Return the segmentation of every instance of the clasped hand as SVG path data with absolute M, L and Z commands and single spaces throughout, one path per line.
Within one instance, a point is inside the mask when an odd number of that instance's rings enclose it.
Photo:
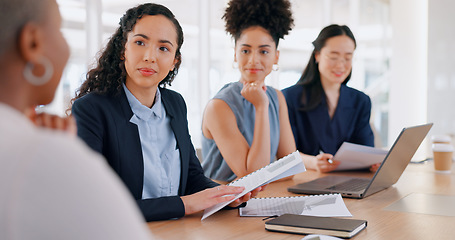
M 247 82 L 249 83 L 244 83 L 243 87 L 241 91 L 241 95 L 248 101 L 256 107 L 267 106 L 268 106 L 269 102 L 268 98 L 266 94 L 266 90 L 267 88 L 264 83 L 252 82 Z
M 25 115 L 38 127 L 52 129 L 66 132 L 76 137 L 77 131 L 76 123 L 72 117 L 62 117 L 46 113 L 36 113 L 35 108 L 30 108 L 25 111 Z

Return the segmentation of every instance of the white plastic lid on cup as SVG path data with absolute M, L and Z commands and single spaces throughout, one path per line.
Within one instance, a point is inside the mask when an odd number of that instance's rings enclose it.
M 453 145 L 449 144 L 439 143 L 434 143 L 436 144 L 432 144 L 432 150 L 435 152 L 453 152 L 454 150 L 454 149 Z
M 431 138 L 431 142 L 435 142 L 440 143 L 440 142 L 445 143 L 450 143 L 451 141 L 451 137 L 448 135 L 432 135 Z

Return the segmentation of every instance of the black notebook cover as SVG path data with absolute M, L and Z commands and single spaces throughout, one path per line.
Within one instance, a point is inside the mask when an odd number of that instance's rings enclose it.
M 347 238 L 352 237 L 366 227 L 367 221 L 363 220 L 326 217 L 322 217 L 288 214 L 284 214 L 276 218 L 265 222 L 265 228 L 270 231 L 285 232 L 303 234 L 321 234 Z

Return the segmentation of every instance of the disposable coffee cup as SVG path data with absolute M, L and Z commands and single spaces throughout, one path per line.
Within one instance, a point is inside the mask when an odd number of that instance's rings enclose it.
M 452 160 L 454 148 L 451 144 L 449 144 L 436 143 L 432 145 L 434 164 L 435 171 L 441 173 L 449 173 L 451 172 L 452 164 L 453 160 Z
M 432 135 L 431 140 L 431 142 L 437 144 L 435 143 L 439 143 L 450 144 L 451 142 L 451 137 L 448 135 Z

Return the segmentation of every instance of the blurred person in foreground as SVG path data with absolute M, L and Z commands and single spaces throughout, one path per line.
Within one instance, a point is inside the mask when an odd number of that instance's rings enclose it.
M 4 24 L 0 33 L 0 110 L 0 191 L 0 239 L 151 239 L 151 235 L 131 197 L 125 187 L 100 156 L 71 134 L 75 130 L 72 121 L 44 114 L 34 115 L 34 106 L 49 104 L 53 98 L 69 55 L 69 48 L 60 30 L 62 20 L 55 0 L 0 0 L 0 21 Z

